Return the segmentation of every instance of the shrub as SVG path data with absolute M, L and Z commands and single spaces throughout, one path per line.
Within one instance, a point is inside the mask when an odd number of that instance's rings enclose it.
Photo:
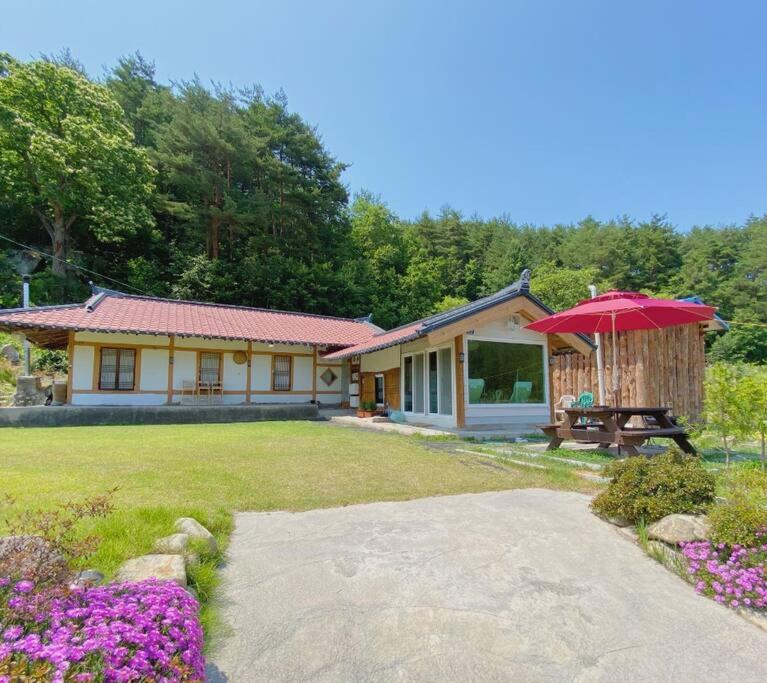
M 728 546 L 724 544 L 715 545 L 709 541 L 695 541 L 682 544 L 682 553 L 688 564 L 688 574 L 695 583 L 695 591 L 711 597 L 718 602 L 733 608 L 743 606 L 763 609 L 767 607 L 767 576 L 765 576 L 765 565 L 767 561 L 767 543 L 763 543 L 766 536 L 762 535 L 755 547 Z
M 622 517 L 634 523 L 643 520 L 649 523 L 673 513 L 685 513 L 696 514 L 705 512 L 714 501 L 715 485 L 714 476 L 705 470 L 698 457 L 686 455 L 674 448 L 663 454 L 650 458 L 641 456 L 631 457 L 610 463 L 605 467 L 605 474 L 612 479 L 606 490 L 599 494 L 592 503 L 592 509 L 599 514 L 610 517 Z
M 100 541 L 96 536 L 82 536 L 77 528 L 81 521 L 106 517 L 113 511 L 112 498 L 116 488 L 104 494 L 87 498 L 79 502 L 68 502 L 51 509 L 24 510 L 8 517 L 6 524 L 9 535 L 0 546 L 0 576 L 12 580 L 28 579 L 39 585 L 67 583 L 97 549 Z M 16 501 L 11 497 L 6 495 L 5 504 L 12 512 Z
M 34 370 L 53 375 L 67 373 L 68 369 L 68 359 L 66 351 L 45 349 L 35 349 L 32 365 Z
M 0 642 L 0 680 L 79 681 L 171 681 L 188 682 L 204 680 L 203 633 L 197 616 L 199 604 L 186 590 L 171 582 L 152 580 L 135 583 L 112 584 L 95 587 L 48 587 L 38 591 L 32 581 L 14 582 L 0 579 L 0 622 L 3 626 Z
M 709 513 L 708 518 L 711 525 L 711 538 L 714 542 L 733 546 L 737 545 L 749 547 L 757 545 L 763 532 L 767 527 L 767 509 L 761 503 L 739 496 L 728 500 L 713 507 Z

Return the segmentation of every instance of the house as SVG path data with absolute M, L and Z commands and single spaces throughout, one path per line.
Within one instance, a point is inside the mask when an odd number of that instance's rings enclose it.
M 589 355 L 593 348 L 589 339 L 578 335 L 544 335 L 523 329 L 525 324 L 552 312 L 529 291 L 529 270 L 518 281 L 495 294 L 390 331 L 380 330 L 368 318 L 354 319 L 138 296 L 97 288 L 85 303 L 0 311 L 0 330 L 24 334 L 31 342 L 46 348 L 67 348 L 70 364 L 66 402 L 77 405 L 155 405 L 197 400 L 200 385 L 206 386 L 223 403 L 294 403 L 351 404 L 370 400 L 403 414 L 406 421 L 448 427 L 500 424 L 522 428 L 550 420 L 552 401 L 549 367 L 552 351 L 570 349 Z
M 323 356 L 329 361 L 349 361 L 352 380 L 359 378 L 359 394 L 361 403 L 375 402 L 400 412 L 408 422 L 453 428 L 499 425 L 520 431 L 533 430 L 535 425 L 552 419 L 552 392 L 549 364 L 555 351 L 572 350 L 589 356 L 594 348 L 587 336 L 573 334 L 545 335 L 524 329 L 527 323 L 551 314 L 552 310 L 530 293 L 530 272 L 526 270 L 517 282 L 487 297 L 388 331 L 375 333 L 367 340 Z

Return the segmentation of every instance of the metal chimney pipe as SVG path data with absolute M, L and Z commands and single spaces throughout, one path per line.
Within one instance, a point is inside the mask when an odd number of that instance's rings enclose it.
M 23 308 L 30 308 L 30 275 L 25 273 L 22 277 L 22 302 Z M 23 343 L 24 363 L 24 373 L 27 377 L 31 375 L 31 345 L 25 335 Z
M 595 336 L 597 360 L 598 378 L 598 388 L 600 405 L 605 405 L 605 376 L 603 350 L 600 333 L 596 333 Z M 597 295 L 597 288 L 594 284 L 588 286 L 590 292 L 591 298 L 595 298 Z

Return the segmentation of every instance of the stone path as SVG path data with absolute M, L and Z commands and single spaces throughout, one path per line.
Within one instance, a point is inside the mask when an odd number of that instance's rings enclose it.
M 487 681 L 662 681 L 767 680 L 767 633 L 701 596 L 588 512 L 588 498 L 580 494 L 542 490 L 520 490 L 355 506 L 298 513 L 247 513 L 238 515 L 224 577 L 222 616 L 232 630 L 211 657 L 208 680 L 215 681 Z

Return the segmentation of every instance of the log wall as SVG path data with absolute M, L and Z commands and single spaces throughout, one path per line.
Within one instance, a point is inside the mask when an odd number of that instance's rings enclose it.
M 705 367 L 704 332 L 697 323 L 658 330 L 640 330 L 618 333 L 618 363 L 621 380 L 621 406 L 669 406 L 673 414 L 695 420 L 700 418 L 703 399 L 703 383 Z M 584 391 L 593 392 L 595 403 L 599 402 L 596 353 L 587 357 L 576 352 L 555 354 L 551 372 L 554 402 L 566 394 L 577 396 Z M 612 404 L 612 340 L 610 334 L 603 334 L 602 339 L 605 367 L 605 390 L 607 403 Z

